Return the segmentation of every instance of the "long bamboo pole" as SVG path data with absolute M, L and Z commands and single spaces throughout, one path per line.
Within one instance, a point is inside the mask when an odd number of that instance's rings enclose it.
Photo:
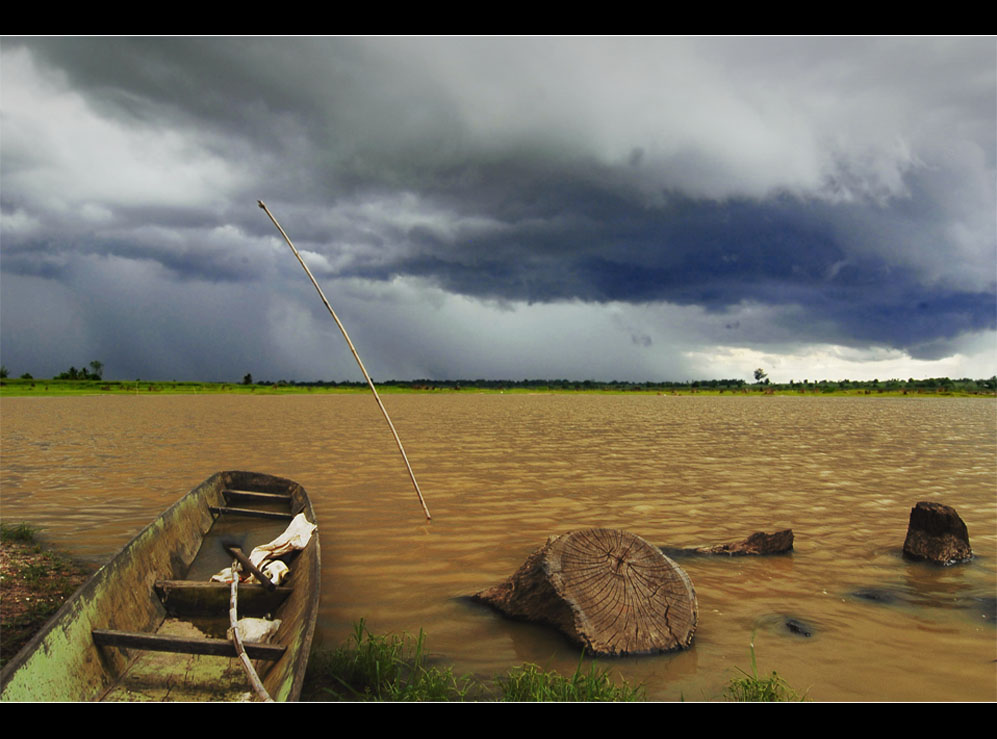
M 371 378 L 364 366 L 344 326 L 340 320 L 308 267 L 284 230 L 263 202 L 259 200 L 258 205 L 267 215 L 281 234 L 308 276 L 321 298 L 325 306 L 339 328 L 366 380 L 395 440 L 406 466 L 409 475 L 427 519 L 431 521 L 431 516 L 420 489 L 398 434 L 378 394 Z

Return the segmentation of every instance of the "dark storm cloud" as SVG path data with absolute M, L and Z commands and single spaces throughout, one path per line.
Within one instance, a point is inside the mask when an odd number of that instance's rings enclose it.
M 272 125 L 283 115 L 303 121 L 316 120 L 317 106 L 309 104 L 309 76 L 293 61 L 309 56 L 307 49 L 316 42 L 305 39 L 281 53 L 279 45 L 263 40 L 155 38 L 41 38 L 28 40 L 6 39 L 5 45 L 14 49 L 25 44 L 39 63 L 67 79 L 70 87 L 84 93 L 91 104 L 104 115 L 168 126 L 186 123 L 217 125 L 236 135 L 248 135 L 260 139 L 271 139 L 284 128 Z
M 533 203 L 523 225 L 513 219 L 496 235 L 457 237 L 460 249 L 429 231 L 416 229 L 395 236 L 410 247 L 394 262 L 343 269 L 344 273 L 380 280 L 407 274 L 431 278 L 446 289 L 468 295 L 541 302 L 579 298 L 586 301 L 667 302 L 721 311 L 744 301 L 797 305 L 835 326 L 831 333 L 800 326 L 817 341 L 882 343 L 910 349 L 929 338 L 995 328 L 994 292 L 931 284 L 909 266 L 893 264 L 876 249 L 858 250 L 840 242 L 832 223 L 856 211 L 853 206 L 803 203 L 789 197 L 763 202 L 750 201 L 704 202 L 673 195 L 668 204 L 649 212 L 638 204 L 594 188 L 574 187 L 561 189 L 562 199 L 543 208 Z
M 994 236 L 996 51 L 986 39 L 77 39 L 4 39 L 3 273 L 86 288 L 84 263 L 135 262 L 141 280 L 243 284 L 248 292 L 283 296 L 297 285 L 270 224 L 253 205 L 265 198 L 322 279 L 407 280 L 477 301 L 688 306 L 715 315 L 726 342 L 778 334 L 783 342 L 895 347 L 927 359 L 953 352 L 959 335 L 997 328 L 997 247 Z M 736 313 L 751 304 L 770 307 L 770 329 L 762 330 Z M 636 351 L 657 346 L 647 329 L 621 328 Z

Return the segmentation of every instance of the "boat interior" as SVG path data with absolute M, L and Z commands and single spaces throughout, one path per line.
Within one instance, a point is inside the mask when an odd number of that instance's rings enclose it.
M 114 648 L 130 654 L 128 665 L 120 677 L 99 699 L 110 701 L 226 701 L 251 699 L 250 683 L 238 659 L 233 641 L 228 637 L 231 585 L 209 580 L 212 576 L 233 564 L 232 545 L 237 545 L 244 553 L 279 536 L 296 514 L 292 494 L 223 488 L 224 505 L 208 507 L 215 520 L 183 578 L 156 580 L 153 594 L 164 610 L 164 618 L 154 633 L 92 629 L 93 641 L 102 649 Z M 237 590 L 238 617 L 268 618 L 279 612 L 293 590 L 293 575 L 290 584 L 280 586 L 240 583 Z M 284 654 L 287 646 L 246 641 L 244 648 L 261 678 Z M 293 570 L 299 551 L 281 557 Z

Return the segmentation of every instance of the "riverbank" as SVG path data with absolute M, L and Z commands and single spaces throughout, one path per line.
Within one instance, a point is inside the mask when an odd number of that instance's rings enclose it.
M 16 654 L 61 606 L 64 601 L 92 574 L 94 567 L 75 561 L 64 553 L 50 549 L 40 542 L 35 531 L 24 524 L 2 525 L 0 536 L 0 658 L 0 667 Z

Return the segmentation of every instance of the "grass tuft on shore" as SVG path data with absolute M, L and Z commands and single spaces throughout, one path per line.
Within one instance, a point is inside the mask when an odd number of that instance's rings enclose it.
M 302 700 L 333 701 L 451 701 L 492 700 L 526 702 L 557 701 L 636 701 L 644 699 L 644 690 L 624 682 L 619 686 L 609 677 L 609 670 L 600 670 L 593 664 L 586 673 L 581 661 L 572 677 L 565 677 L 554 671 L 546 672 L 536 664 L 523 664 L 487 684 L 466 676 L 456 676 L 451 667 L 429 666 L 425 650 L 425 634 L 421 630 L 417 637 L 370 634 L 362 620 L 354 626 L 354 634 L 348 643 L 335 649 L 314 651 L 308 668 Z
M 752 634 L 750 649 L 751 673 L 738 668 L 743 677 L 733 678 L 724 690 L 723 695 L 724 700 L 731 702 L 803 702 L 807 700 L 806 694 L 801 695 L 774 671 L 768 677 L 759 677 L 754 645 L 754 634 Z
M 17 542 L 27 544 L 36 542 L 36 530 L 32 527 L 25 523 L 10 524 L 0 523 L 0 541 L 7 543 Z
M 538 665 L 528 664 L 513 668 L 507 675 L 498 677 L 496 681 L 501 689 L 503 701 L 540 702 L 625 702 L 641 701 L 645 699 L 643 686 L 633 686 L 624 680 L 619 686 L 610 678 L 608 669 L 599 669 L 594 663 L 585 673 L 581 659 L 572 677 L 565 677 L 554 671 L 544 672 Z
M 426 635 L 420 630 L 418 637 L 370 634 L 362 620 L 355 624 L 352 641 L 333 650 L 314 650 L 309 664 L 303 700 L 360 701 L 464 701 L 473 692 L 480 689 L 472 679 L 454 675 L 452 668 L 428 667 L 424 648 Z

